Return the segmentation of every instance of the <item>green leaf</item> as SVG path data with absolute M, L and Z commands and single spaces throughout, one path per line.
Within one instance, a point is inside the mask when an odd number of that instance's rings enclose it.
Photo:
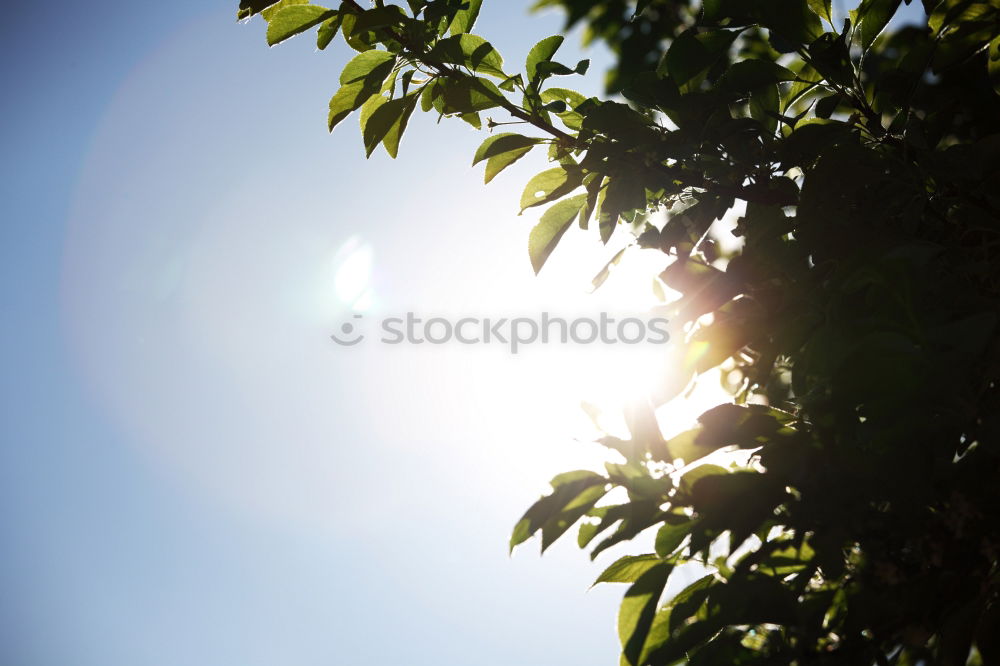
M 602 583 L 634 583 L 649 570 L 663 562 L 663 560 L 655 554 L 643 554 L 645 555 L 624 556 L 616 561 L 604 570 L 595 581 L 592 586 Z
M 583 115 L 575 111 L 576 108 L 585 102 L 586 98 L 580 93 L 575 91 L 563 88 L 549 88 L 540 93 L 541 100 L 546 103 L 560 102 L 565 105 L 565 109 L 556 113 L 559 118 L 570 129 L 578 130 L 582 127 Z
M 569 110 L 573 110 L 587 99 L 580 93 L 569 89 L 561 88 L 550 88 L 540 93 L 541 99 L 546 102 L 556 101 L 560 101 L 564 102 Z
M 709 68 L 723 56 L 740 33 L 736 31 L 716 30 L 701 32 L 690 28 L 675 39 L 666 53 L 659 69 L 660 74 L 668 74 L 677 86 L 681 87 Z
M 291 5 L 280 9 L 269 19 L 266 37 L 268 44 L 273 46 L 313 27 L 337 15 L 337 12 L 317 5 Z
M 707 598 L 712 587 L 718 583 L 714 575 L 709 574 L 692 583 L 674 597 L 667 605 L 670 610 L 669 621 L 668 625 L 671 632 L 675 630 L 682 625 L 697 612 Z
M 499 106 L 504 99 L 503 95 L 496 86 L 489 80 L 477 77 L 465 77 L 457 80 L 448 79 L 441 84 L 444 107 L 444 113 L 449 114 L 454 113 L 463 114 L 482 111 Z
M 401 80 L 401 93 L 404 95 L 408 94 L 410 86 L 412 82 L 413 77 L 416 73 L 415 70 L 408 70 L 403 73 Z
M 852 85 L 854 70 L 850 57 L 849 49 L 845 36 L 834 33 L 825 33 L 808 47 L 808 51 L 812 67 L 806 67 L 801 70 L 800 78 L 808 78 L 811 82 L 816 72 L 834 83 L 839 83 L 846 86 Z M 790 94 L 799 92 L 801 84 L 797 82 L 791 86 Z
M 395 56 L 385 51 L 377 50 L 370 50 L 359 54 L 349 61 L 340 74 L 340 82 L 343 86 L 356 81 L 378 79 L 379 87 L 392 70 L 395 62 Z
M 514 92 L 519 87 L 523 86 L 523 80 L 520 74 L 516 74 L 507 78 L 497 86 L 501 89 L 510 92 Z
M 475 154 L 472 165 L 474 166 L 480 162 L 506 153 L 532 147 L 542 141 L 536 138 L 528 137 L 513 132 L 497 133 L 489 137 L 480 145 Z
M 832 24 L 833 19 L 832 16 L 832 0 L 808 0 L 808 5 L 816 14 L 825 19 Z
M 804 95 L 815 88 L 818 84 L 822 82 L 823 78 L 810 64 L 804 64 L 797 71 L 797 79 L 789 84 L 783 100 L 783 110 L 787 112 L 792 105 Z
M 862 48 L 866 51 L 885 28 L 900 5 L 900 0 L 863 0 L 857 11 L 858 30 L 860 34 Z
M 583 171 L 577 167 L 559 166 L 539 173 L 530 180 L 524 189 L 520 203 L 521 211 L 562 197 L 570 192 L 582 183 Z
M 661 562 L 644 572 L 629 589 L 619 609 L 618 626 L 619 637 L 622 645 L 622 655 L 625 662 L 633 666 L 637 666 L 656 612 L 657 605 L 673 567 L 670 562 Z
M 366 157 L 369 156 L 382 137 L 379 136 L 370 146 L 369 139 L 365 131 L 369 123 L 370 118 L 383 106 L 389 102 L 388 98 L 381 94 L 370 97 L 361 107 L 359 115 L 359 122 L 365 147 Z M 383 129 L 383 137 L 387 127 Z M 376 125 L 382 125 L 381 122 Z
M 733 64 L 725 73 L 720 80 L 719 87 L 736 92 L 748 93 L 766 86 L 796 79 L 796 75 L 788 69 L 771 61 L 756 59 L 749 59 Z
M 516 149 L 499 154 L 488 159 L 485 170 L 484 179 L 484 183 L 488 183 L 503 170 L 525 155 L 531 150 L 531 146 Z
M 554 61 L 549 60 L 540 62 L 536 66 L 536 75 L 539 79 L 555 75 L 564 76 L 584 72 L 589 68 L 589 60 L 581 60 L 574 69 L 564 64 Z
M 539 530 L 543 531 L 543 550 L 577 520 L 590 510 L 596 502 L 606 491 L 608 480 L 602 476 L 588 470 L 579 470 L 558 475 L 550 481 L 554 492 L 543 497 L 528 509 L 514 528 L 510 541 L 511 551 Z
M 644 210 L 646 206 L 646 191 L 639 174 L 635 172 L 617 174 L 610 182 L 604 192 L 604 197 L 601 203 L 598 218 L 600 226 L 602 242 L 607 243 L 613 232 L 620 216 L 634 210 Z
M 269 7 L 276 4 L 276 0 L 240 0 L 237 16 L 238 20 L 242 20 L 263 12 Z M 304 4 L 309 0 L 299 0 L 297 4 Z
M 555 515 L 550 518 L 542 527 L 542 534 L 541 551 L 543 552 L 583 516 L 593 508 L 596 503 L 607 493 L 607 487 L 602 483 L 589 486 L 580 492 Z
M 422 112 L 427 112 L 435 108 L 436 100 L 441 96 L 440 85 L 440 80 L 434 79 L 422 87 L 420 94 L 420 104 Z
M 368 33 L 364 31 L 356 30 L 360 15 L 356 13 L 352 13 L 345 10 L 349 5 L 342 4 L 341 21 L 341 31 L 348 46 L 353 49 L 359 52 L 365 52 L 373 49 L 374 45 L 371 40 L 375 35 L 372 33 Z
M 538 273 L 551 253 L 574 220 L 585 202 L 587 195 L 582 194 L 560 201 L 548 209 L 542 216 L 539 222 L 531 231 L 528 245 L 529 255 L 534 272 Z
M 708 312 L 712 312 L 727 303 L 741 292 L 741 284 L 728 273 L 695 259 L 681 257 L 669 265 L 659 276 L 664 283 L 671 288 L 684 294 L 684 298 L 675 304 L 675 320 L 686 322 L 692 320 Z M 702 210 L 705 201 L 693 206 L 683 213 L 668 220 L 664 232 L 670 232 L 672 227 L 679 223 L 689 222 L 691 226 L 685 228 L 682 224 L 681 231 L 694 232 L 688 237 L 700 238 L 709 228 L 712 222 L 720 216 L 720 210 L 711 206 L 706 210 Z
M 388 154 L 394 159 L 397 157 L 399 144 L 407 126 L 410 117 L 415 109 L 418 98 L 418 93 L 413 93 L 403 98 L 407 100 L 405 105 L 403 111 L 386 133 L 383 139 L 383 144 Z
M 431 50 L 428 55 L 429 59 L 438 60 L 444 63 L 463 65 L 474 71 L 495 76 L 502 79 L 508 79 L 507 75 L 503 71 L 503 59 L 497 50 L 487 41 L 478 35 L 466 34 L 458 34 L 454 36 L 440 40 Z
M 932 36 L 937 37 L 948 29 L 955 35 L 967 34 L 982 26 L 982 22 L 995 23 L 996 17 L 995 12 L 997 8 L 996 3 L 970 0 L 942 0 L 934 4 L 932 10 L 925 1 L 925 10 L 929 12 L 928 25 L 932 31 Z
M 704 373 L 718 366 L 734 355 L 751 341 L 757 328 L 755 320 L 749 319 L 737 319 L 727 314 L 727 308 L 746 299 L 734 301 L 715 312 L 716 319 L 709 325 L 701 326 L 690 339 L 690 353 L 689 363 L 698 374 Z
M 633 498 L 626 506 L 621 522 L 613 533 L 602 540 L 593 548 L 590 554 L 591 559 L 595 559 L 598 555 L 607 549 L 619 543 L 631 540 L 644 531 L 662 522 L 667 514 L 660 508 L 663 503 L 663 498 L 649 499 L 641 499 Z
M 341 26 L 342 15 L 339 12 L 321 24 L 317 34 L 317 48 L 323 50 L 329 45 L 336 36 Z
M 773 515 L 773 510 L 786 496 L 782 484 L 769 474 L 746 471 L 738 471 L 723 475 L 710 475 L 700 478 L 694 483 L 690 493 L 692 505 L 700 518 L 704 527 L 716 531 L 731 530 L 731 543 L 739 544 L 749 536 L 759 531 L 766 520 Z
M 560 35 L 555 35 L 544 39 L 535 44 L 530 50 L 526 59 L 526 70 L 529 81 L 535 82 L 538 74 L 537 68 L 540 63 L 550 61 L 565 38 Z
M 687 464 L 705 455 L 696 445 L 697 436 L 701 433 L 699 428 L 694 428 L 683 432 L 669 439 L 666 444 L 668 455 L 666 462 L 673 462 L 674 460 L 681 459 Z
M 660 135 L 651 129 L 652 124 L 649 119 L 631 108 L 626 104 L 614 102 L 596 103 L 592 105 L 585 103 L 586 108 L 578 111 L 585 114 L 584 128 L 615 137 L 627 137 L 637 145 L 653 140 Z
M 819 118 L 829 119 L 838 106 L 843 102 L 847 101 L 842 95 L 836 93 L 831 95 L 824 97 L 817 102 L 815 106 L 815 114 Z
M 631 503 L 594 508 L 586 515 L 600 519 L 596 524 L 590 522 L 581 524 L 578 536 L 578 544 L 581 549 L 586 547 L 594 538 L 620 521 L 628 519 L 633 514 L 633 507 Z
M 483 0 L 463 0 L 463 3 L 466 7 L 457 12 L 449 27 L 449 32 L 453 35 L 471 32 L 480 12 Z
M 469 113 L 461 114 L 458 116 L 462 121 L 467 123 L 477 130 L 482 130 L 482 125 L 480 113 L 474 111 Z
M 774 84 L 768 84 L 751 92 L 749 103 L 749 112 L 751 117 L 758 122 L 771 133 L 775 132 L 777 128 L 780 97 L 778 86 Z
M 721 664 L 753 664 L 756 658 L 744 662 L 739 657 L 739 653 L 735 656 L 728 654 L 721 658 L 715 658 L 711 651 L 717 639 L 713 638 L 722 628 L 721 623 L 715 618 L 691 622 L 681 627 L 671 635 L 668 624 L 674 613 L 668 609 L 657 614 L 647 642 L 647 646 L 641 658 L 642 664 L 675 664 L 683 662 L 695 666 L 717 666 Z M 742 653 L 748 653 L 755 658 L 756 653 L 743 648 Z M 742 648 L 741 644 L 737 643 L 738 647 Z
M 822 23 L 819 17 L 811 8 L 807 0 L 768 0 L 764 2 L 753 3 L 753 8 L 759 21 L 776 35 L 782 39 L 794 45 L 799 44 L 807 45 L 823 33 Z M 772 46 L 776 46 L 773 35 L 771 41 Z
M 370 50 L 359 54 L 346 65 L 340 76 L 341 87 L 330 101 L 329 107 L 328 126 L 331 130 L 354 110 L 360 107 L 378 93 L 387 77 L 392 73 L 396 57 L 384 51 Z
M 721 404 L 705 412 L 698 418 L 700 426 L 681 434 L 666 443 L 672 459 L 680 458 L 690 463 L 723 447 L 732 446 L 749 449 L 758 447 L 770 441 L 792 437 L 795 432 L 778 418 L 781 412 L 756 405 L 746 406 L 731 404 Z
M 476 35 L 463 34 L 459 37 L 461 50 L 466 56 L 466 64 L 474 71 L 490 74 L 505 80 L 507 76 L 503 70 L 503 60 L 499 52 L 486 40 Z
M 598 217 L 600 239 L 603 244 L 607 244 L 617 228 L 618 216 L 617 214 L 613 216 L 604 208 L 603 203 L 607 196 L 608 189 L 607 188 L 600 193 L 600 201 L 601 205 Z
M 657 502 L 664 502 L 673 485 L 670 475 L 652 476 L 647 466 L 641 462 L 645 458 L 627 457 L 629 461 L 625 464 L 618 464 L 609 462 L 605 464 L 608 476 L 613 483 L 627 490 L 631 499 L 653 500 Z M 634 450 L 639 451 L 643 448 L 638 441 L 633 441 Z
M 358 14 L 356 22 L 351 27 L 352 35 L 356 36 L 360 34 L 387 28 L 400 27 L 408 18 L 403 9 L 395 5 L 387 5 L 366 10 Z
M 330 131 L 353 111 L 359 108 L 378 92 L 381 82 L 376 84 L 362 80 L 342 86 L 331 99 L 329 104 L 328 127 Z
M 696 524 L 695 521 L 688 520 L 678 524 L 664 524 L 657 532 L 655 540 L 655 549 L 658 556 L 662 558 L 668 557 L 674 553 L 691 531 L 692 527 Z
M 274 15 L 281 10 L 287 7 L 298 5 L 309 5 L 309 0 L 280 0 L 277 2 L 265 2 L 266 8 L 260 11 L 260 15 L 264 20 L 269 22 Z
M 589 177 L 585 183 L 588 196 L 585 205 L 580 211 L 579 222 L 580 228 L 586 230 L 589 224 L 589 220 L 599 207 L 599 199 L 602 197 L 604 190 L 602 186 L 606 179 L 600 173 L 595 177 Z
M 679 486 L 682 491 L 686 493 L 690 493 L 695 483 L 702 478 L 709 476 L 723 475 L 730 474 L 729 470 L 717 465 L 711 464 L 701 464 L 685 473 L 682 478 Z
M 371 154 L 380 142 L 384 142 L 385 147 L 390 156 L 394 158 L 397 156 L 399 142 L 417 102 L 417 95 L 413 93 L 404 97 L 390 100 L 378 104 L 376 108 L 368 115 L 362 114 L 362 131 L 367 157 Z M 371 99 L 386 99 L 379 96 Z

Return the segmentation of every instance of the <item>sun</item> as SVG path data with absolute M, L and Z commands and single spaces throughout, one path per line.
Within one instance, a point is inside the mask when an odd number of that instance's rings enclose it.
M 371 334 L 358 347 L 343 344 L 339 352 L 355 354 L 363 373 L 362 383 L 380 405 L 394 389 L 418 382 L 422 390 L 398 395 L 392 403 L 408 410 L 392 421 L 373 418 L 383 436 L 390 438 L 410 437 L 409 432 L 396 432 L 396 426 L 415 422 L 429 430 L 475 429 L 486 451 L 502 451 L 512 467 L 559 472 L 571 467 L 600 469 L 610 453 L 594 442 L 605 434 L 628 437 L 624 414 L 635 402 L 653 402 L 663 436 L 669 438 L 695 425 L 698 417 L 712 407 L 733 401 L 716 369 L 695 378 L 680 375 L 686 331 L 672 323 L 667 326 L 671 339 L 665 342 L 633 344 L 555 340 L 526 344 L 513 353 L 509 346 L 452 344 L 380 346 Z M 332 276 L 327 284 L 338 312 L 336 327 L 351 323 L 351 313 L 365 313 L 364 322 L 371 327 L 381 318 L 401 315 L 392 308 L 414 309 L 421 317 L 527 317 L 539 321 L 543 313 L 570 321 L 608 316 L 619 322 L 628 317 L 649 320 L 664 300 L 679 296 L 654 282 L 669 260 L 663 253 L 631 246 L 597 291 L 592 288 L 591 278 L 618 248 L 599 246 L 582 236 L 572 241 L 538 277 L 527 275 L 522 279 L 480 283 L 472 310 L 435 309 L 434 303 L 402 303 L 398 296 L 378 289 L 392 282 L 379 276 L 385 270 L 370 241 L 356 234 L 338 244 L 331 260 Z M 461 290 L 477 277 L 447 285 L 457 291 L 432 294 L 438 303 L 462 302 Z M 666 384 L 674 385 L 671 399 L 659 405 Z M 388 384 L 379 377 L 404 378 Z M 499 459 L 490 460 L 501 475 Z
M 700 414 L 720 404 L 732 402 L 732 395 L 723 387 L 720 370 L 712 370 L 695 378 L 679 376 L 684 331 L 670 326 L 670 333 L 677 338 L 665 344 L 577 344 L 528 346 L 516 358 L 503 354 L 492 355 L 482 366 L 483 375 L 491 378 L 483 399 L 488 405 L 508 405 L 503 411 L 509 418 L 493 420 L 490 425 L 500 440 L 528 438 L 538 443 L 532 450 L 532 461 L 549 469 L 564 470 L 573 465 L 586 468 L 600 468 L 608 458 L 603 447 L 580 447 L 581 442 L 594 441 L 605 433 L 628 436 L 624 418 L 625 410 L 638 401 L 655 401 L 665 384 L 679 384 L 676 396 L 655 408 L 663 436 L 670 437 L 694 426 Z M 663 267 L 663 253 L 631 249 L 598 291 L 588 294 L 580 288 L 581 298 L 572 305 L 579 312 L 606 312 L 616 316 L 646 312 L 662 304 L 651 284 Z M 593 270 L 594 263 L 585 257 L 559 266 L 570 273 L 583 274 Z M 559 285 L 561 303 L 567 302 L 565 282 Z M 570 445 L 553 444 L 573 440 Z

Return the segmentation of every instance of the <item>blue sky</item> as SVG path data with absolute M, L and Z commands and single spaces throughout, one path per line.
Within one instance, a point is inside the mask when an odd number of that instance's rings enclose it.
M 535 354 L 516 359 L 496 349 L 343 350 L 326 338 L 348 311 L 334 286 L 347 244 L 368 256 L 373 311 L 502 312 L 582 303 L 583 286 L 606 253 L 589 238 L 574 239 L 587 261 L 554 258 L 551 275 L 533 278 L 524 247 L 533 216 L 515 216 L 520 186 L 543 163 L 526 161 L 485 189 L 469 162 L 482 136 L 456 122 L 415 121 L 396 162 L 380 154 L 365 162 L 353 120 L 328 137 L 324 109 L 348 53 L 340 47 L 320 54 L 306 38 L 268 50 L 260 23 L 236 25 L 233 2 L 17 3 L 2 23 L 2 270 L 0 331 L 6 368 L 0 379 L 0 662 L 14 666 L 413 664 L 608 664 L 617 659 L 614 613 L 622 589 L 584 591 L 598 570 L 568 543 L 539 558 L 533 545 L 509 558 L 504 543 L 515 520 L 555 473 L 601 459 L 596 447 L 573 440 L 586 430 L 565 387 L 587 379 L 577 360 Z M 535 40 L 559 30 L 560 16 L 525 17 L 526 3 L 492 2 L 481 18 L 484 33 L 516 64 Z M 582 87 L 596 93 L 598 76 Z

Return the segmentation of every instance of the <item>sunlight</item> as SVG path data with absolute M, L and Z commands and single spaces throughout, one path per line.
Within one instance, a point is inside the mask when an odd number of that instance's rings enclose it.
M 597 415 L 596 424 L 606 432 L 625 434 L 623 413 L 629 405 L 641 400 L 653 400 L 671 385 L 676 385 L 674 398 L 657 407 L 657 416 L 664 435 L 669 437 L 693 426 L 702 413 L 724 402 L 731 402 L 732 396 L 722 387 L 722 374 L 717 368 L 692 380 L 678 375 L 682 366 L 691 363 L 693 356 L 702 356 L 708 349 L 689 347 L 681 359 L 681 346 L 677 344 L 686 334 L 679 327 L 670 325 L 671 341 L 666 344 L 612 345 L 595 345 L 571 350 L 539 367 L 538 377 L 558 377 L 557 384 L 550 390 L 575 398 L 575 404 L 586 403 L 590 416 Z M 607 281 L 587 297 L 593 311 L 620 312 L 624 309 L 649 316 L 653 309 L 663 305 L 662 296 L 672 300 L 680 295 L 661 285 L 661 294 L 652 285 L 668 261 L 658 250 L 643 250 L 631 247 L 621 263 L 613 267 Z M 592 260 L 581 252 L 565 252 L 563 269 L 572 272 L 594 271 Z
M 353 235 L 338 249 L 333 258 L 333 288 L 339 304 L 354 311 L 364 312 L 372 308 L 373 302 L 373 292 L 370 285 L 374 258 L 371 246 L 357 235 Z
M 632 316 L 658 304 L 652 282 L 669 260 L 661 252 L 631 247 L 600 289 L 591 294 L 591 279 L 632 237 L 624 227 L 603 245 L 597 227 L 570 229 L 537 277 L 527 259 L 527 236 L 543 212 L 540 206 L 517 216 L 517 202 L 526 179 L 547 164 L 528 155 L 485 189 L 480 171 L 467 169 L 470 138 L 463 127 L 439 128 L 450 143 L 436 154 L 415 132 L 398 160 L 345 168 L 338 156 L 357 140 L 351 132 L 334 133 L 332 145 L 315 141 L 314 109 L 305 104 L 289 132 L 262 147 L 244 140 L 255 125 L 288 111 L 276 94 L 247 117 L 239 99 L 217 85 L 239 69 L 229 62 L 201 72 L 189 99 L 212 100 L 213 116 L 206 122 L 203 103 L 161 105 L 158 85 L 189 52 L 213 41 L 217 26 L 201 21 L 137 65 L 108 105 L 83 158 L 65 241 L 63 297 L 68 345 L 101 413 L 146 461 L 179 487 L 257 521 L 343 529 L 396 507 L 396 490 L 364 503 L 352 501 L 375 483 L 405 489 L 413 478 L 435 479 L 420 497 L 465 493 L 472 482 L 483 505 L 503 508 L 503 524 L 558 471 L 602 467 L 610 452 L 593 441 L 601 435 L 580 403 L 593 404 L 607 430 L 618 429 L 624 407 L 676 373 L 675 347 L 666 345 L 532 344 L 516 355 L 496 346 L 384 346 L 375 341 L 374 320 L 414 310 L 426 316 L 535 316 L 542 312 L 568 316 Z M 705 376 L 688 398 L 679 397 L 659 411 L 665 436 L 682 429 L 707 407 L 727 400 L 715 376 Z M 365 343 L 343 348 L 329 338 L 361 313 Z M 271 81 L 294 85 L 266 52 L 256 61 Z M 195 164 L 175 146 L 188 143 L 220 146 Z M 185 169 L 193 186 L 178 198 L 161 184 Z M 244 169 L 265 150 L 288 169 Z M 303 86 L 327 70 L 319 63 L 298 71 Z M 381 196 L 378 224 L 366 224 Z M 393 181 L 394 197 L 385 197 L 382 182 Z
M 733 398 L 722 386 L 720 370 L 709 371 L 695 380 L 677 375 L 685 361 L 676 342 L 686 334 L 678 327 L 668 326 L 672 340 L 665 344 L 598 344 L 538 345 L 527 348 L 515 358 L 500 354 L 481 361 L 480 372 L 492 379 L 483 401 L 490 405 L 509 405 L 510 420 L 491 424 L 500 439 L 532 437 L 546 443 L 533 451 L 534 463 L 550 469 L 565 469 L 569 466 L 599 468 L 608 457 L 603 447 L 580 447 L 578 443 L 594 441 L 605 433 L 628 437 L 623 414 L 630 405 L 663 394 L 665 385 L 675 384 L 675 397 L 656 409 L 663 436 L 670 437 L 696 425 L 698 415 Z M 591 244 L 591 252 L 561 252 L 560 262 L 545 279 L 537 278 L 522 295 L 523 300 L 552 298 L 591 315 L 604 311 L 615 317 L 635 316 L 650 318 L 652 308 L 662 304 L 653 287 L 654 280 L 667 263 L 661 252 L 630 248 L 624 260 L 613 268 L 606 282 L 591 294 L 589 280 L 572 283 L 570 276 L 591 276 L 602 262 L 593 260 L 596 254 L 612 255 L 614 251 Z M 552 446 L 551 442 L 576 440 L 575 448 Z M 679 295 L 664 288 L 668 300 Z M 707 350 L 688 350 L 687 354 L 703 354 Z M 552 293 L 538 296 L 550 288 Z

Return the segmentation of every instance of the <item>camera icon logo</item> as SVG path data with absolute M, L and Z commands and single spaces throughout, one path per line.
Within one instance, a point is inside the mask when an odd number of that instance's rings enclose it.
M 344 336 L 344 340 L 335 333 L 330 336 L 333 341 L 339 345 L 344 346 L 353 346 L 361 342 L 365 336 L 357 330 L 355 323 L 349 321 L 343 323 L 340 328 L 340 333 Z M 351 318 L 357 320 L 362 319 L 362 314 L 356 314 Z

